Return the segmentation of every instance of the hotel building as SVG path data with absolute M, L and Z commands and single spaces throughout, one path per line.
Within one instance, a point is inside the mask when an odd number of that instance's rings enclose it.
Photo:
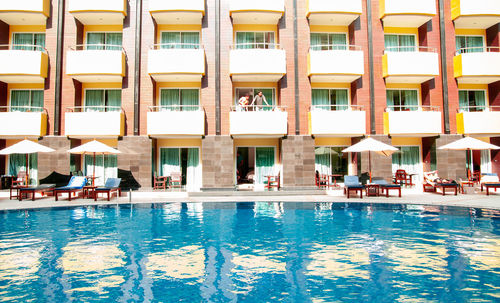
M 399 167 L 421 178 L 422 172 L 437 169 L 441 176 L 456 179 L 466 177 L 466 152 L 439 150 L 441 146 L 468 135 L 500 146 L 500 1 L 496 0 L 197 0 L 17 0 L 0 2 L 0 149 L 27 137 L 55 149 L 55 153 L 31 155 L 32 178 L 42 179 L 52 173 L 89 172 L 91 160 L 88 156 L 70 156 L 66 150 L 94 139 L 119 149 L 123 154 L 98 157 L 96 172 L 101 183 L 106 177 L 131 175 L 142 188 L 150 188 L 154 176 L 181 170 L 187 190 L 231 188 L 251 183 L 260 188 L 268 175 L 279 175 L 283 188 L 307 188 L 315 185 L 315 171 L 340 175 L 367 172 L 369 158 L 364 154 L 345 154 L 340 151 L 368 136 L 400 148 L 401 152 L 391 157 L 373 156 L 373 175 L 388 177 Z M 471 153 L 474 170 L 500 173 L 500 151 Z M 23 156 L 0 156 L 0 174 L 14 174 L 25 165 Z M 248 95 L 250 104 L 261 91 L 266 102 L 243 107 L 238 103 Z

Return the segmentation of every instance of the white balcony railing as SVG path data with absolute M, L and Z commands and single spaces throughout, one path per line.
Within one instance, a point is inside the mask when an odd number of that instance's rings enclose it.
M 380 17 L 383 21 L 385 27 L 410 27 L 417 28 L 429 21 L 436 15 L 436 0 L 422 0 L 418 1 L 410 0 L 380 0 Z
M 244 0 L 230 0 L 230 13 L 234 24 L 277 24 L 279 20 L 284 14 L 284 0 L 254 0 L 250 1 Z
M 46 25 L 46 21 L 50 14 L 50 0 L 19 0 L 11 1 L 5 0 L 0 2 L 0 20 L 10 25 Z
M 330 137 L 341 136 L 349 137 L 366 135 L 366 113 L 364 110 L 363 106 L 341 105 L 317 105 L 311 106 L 311 110 L 309 114 L 310 124 L 310 134 L 317 137 L 326 136 Z
M 205 73 L 205 50 L 198 44 L 170 43 L 168 44 L 163 44 L 153 45 L 148 54 L 148 72 L 155 81 L 160 82 L 199 82 Z
M 116 138 L 124 135 L 125 116 L 123 111 L 120 107 L 106 106 L 88 106 L 84 107 L 74 107 L 68 108 L 65 114 L 65 135 L 71 138 Z
M 311 78 L 311 82 L 340 82 L 344 83 L 354 81 L 359 78 L 364 74 L 364 54 L 360 47 L 356 46 L 336 45 L 317 45 L 310 48 L 308 61 L 309 63 L 308 70 L 308 74 Z
M 386 108 L 384 114 L 384 133 L 391 136 L 412 136 L 421 137 L 438 135 L 442 133 L 442 114 L 438 106 L 401 105 L 403 106 L 391 106 Z
M 230 117 L 230 135 L 234 137 L 284 137 L 287 133 L 287 112 L 285 111 L 286 107 L 270 106 L 250 106 L 244 107 L 236 106 L 231 108 Z
M 45 48 L 37 45 L 0 45 L 0 81 L 8 83 L 44 83 L 48 70 L 48 56 Z
M 11 138 L 38 138 L 46 135 L 47 125 L 47 110 L 41 107 L 21 106 L 2 106 L 0 109 L 0 138 L 6 139 Z
M 249 44 L 236 44 L 230 51 L 230 63 L 229 70 L 233 81 L 242 82 L 258 81 L 261 82 L 278 82 L 286 73 L 286 53 L 278 44 L 270 43 L 253 43 Z
M 190 0 L 176 1 L 154 0 L 149 0 L 149 10 L 152 16 L 155 20 L 157 24 L 201 24 L 205 11 L 205 0 Z
M 402 47 L 393 47 L 386 49 L 383 58 L 383 75 L 388 83 L 422 83 L 431 79 L 439 75 L 439 56 L 436 49 L 427 47 L 409 46 L 404 46 Z
M 500 47 L 472 47 L 470 48 L 463 48 L 457 51 L 454 58 L 454 75 L 459 83 L 482 84 L 489 84 L 500 80 Z
M 122 25 L 123 21 L 127 14 L 127 0 L 121 0 L 69 0 L 68 7 L 68 11 L 78 20 L 85 25 Z
M 75 47 L 70 49 L 67 53 L 66 73 L 73 78 L 81 82 L 121 82 L 123 77 L 125 76 L 125 54 L 121 46 L 115 45 L 78 45 Z
M 321 0 L 308 0 L 308 9 L 307 16 L 311 25 L 329 25 L 348 26 L 362 14 L 362 0 L 331 0 L 327 1 Z
M 197 105 L 190 106 L 186 105 L 174 105 L 170 106 L 157 106 L 149 107 L 149 111 L 147 114 L 147 134 L 152 137 L 159 138 L 194 137 L 200 137 L 205 135 L 205 113 L 202 107 Z
M 495 136 L 500 135 L 500 106 L 468 106 L 459 108 L 456 118 L 457 124 L 457 133 L 462 134 L 481 136 L 481 135 L 488 136 Z
M 500 1 L 496 0 L 451 0 L 451 15 L 455 25 L 455 28 L 464 28 L 471 29 L 469 28 L 486 29 L 494 25 L 500 23 Z

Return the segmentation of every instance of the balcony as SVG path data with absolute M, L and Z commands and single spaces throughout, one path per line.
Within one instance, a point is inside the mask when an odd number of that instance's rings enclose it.
M 364 111 L 362 106 L 350 106 L 344 110 L 332 110 L 331 106 L 313 106 L 309 114 L 310 134 L 317 137 L 351 137 L 362 136 L 366 134 L 366 112 Z
M 456 28 L 469 28 L 486 29 L 500 22 L 500 1 L 496 0 L 451 0 L 451 16 Z
M 250 1 L 246 0 L 230 0 L 230 15 L 233 20 L 233 24 L 271 24 L 276 25 L 284 13 L 284 0 L 254 0 Z
M 500 80 L 500 48 L 496 47 L 487 47 L 485 48 L 482 47 L 478 48 L 460 49 L 456 54 L 453 61 L 454 65 L 454 77 L 457 79 L 458 83 L 483 84 L 489 84 Z
M 308 0 L 308 10 L 307 15 L 310 25 L 325 25 L 348 26 L 362 14 L 362 0 L 332 0 L 328 1 L 320 0 Z
M 170 45 L 163 44 L 165 45 L 154 45 L 148 55 L 148 73 L 156 82 L 200 82 L 205 72 L 205 51 L 198 45 L 188 45 L 184 44 L 174 45 L 168 44 Z M 181 48 L 183 47 L 194 47 L 192 48 Z
M 205 135 L 205 113 L 200 106 L 156 106 L 154 107 L 150 107 L 147 116 L 147 135 L 154 138 L 170 138 L 201 137 Z
M 398 51 L 390 51 L 386 50 L 382 58 L 383 60 L 383 76 L 386 80 L 387 83 L 421 83 L 430 80 L 439 75 L 439 56 L 435 49 L 424 47 L 400 47 L 396 48 L 391 48 L 391 50 L 400 50 Z
M 472 109 L 467 109 L 467 111 L 459 110 L 456 117 L 457 125 L 457 133 L 460 134 L 480 136 L 496 136 L 500 135 L 500 106 L 491 106 L 486 108 L 482 111 L 469 111 Z
M 253 110 L 256 108 L 247 107 L 247 110 L 242 110 L 238 107 L 233 107 L 229 114 L 230 126 L 230 135 L 234 137 L 257 138 L 279 138 L 287 135 L 287 113 L 283 107 L 274 106 L 268 110 Z
M 337 82 L 346 83 L 355 81 L 364 74 L 364 54 L 360 47 L 352 46 L 315 46 L 310 49 L 308 56 L 308 75 L 312 82 Z
M 383 21 L 384 27 L 409 27 L 418 28 L 432 19 L 436 14 L 436 0 L 422 0 L 418 1 L 412 0 L 380 0 L 380 18 Z
M 83 107 L 71 107 L 65 114 L 65 135 L 70 138 L 86 139 L 97 138 L 117 138 L 124 135 L 125 125 L 125 116 L 123 111 L 121 108 L 111 108 L 115 111 L 103 111 L 108 110 L 112 107 L 102 107 L 102 111 L 88 111 Z
M 0 139 L 6 139 L 27 138 L 34 139 L 46 135 L 47 129 L 47 111 L 43 108 L 35 108 L 31 107 L 27 108 L 19 107 L 4 107 L 0 107 Z
M 442 133 L 442 114 L 439 107 L 435 106 L 416 106 L 416 108 L 412 108 L 412 106 L 394 106 L 386 109 L 384 113 L 384 134 L 391 136 L 414 137 L 419 137 L 436 136 Z
M 127 0 L 69 0 L 68 11 L 78 20 L 85 25 L 122 25 L 123 21 L 127 14 Z
M 19 45 L 0 45 L 0 81 L 7 83 L 44 83 L 48 70 L 48 56 L 45 49 L 39 46 Z M 15 49 L 16 48 L 28 48 L 28 50 Z
M 157 24 L 201 24 L 205 11 L 205 0 L 190 0 L 176 1 L 154 0 L 149 0 L 149 12 L 155 20 Z
M 277 45 L 273 44 L 268 44 L 260 43 L 255 48 L 255 43 L 249 48 L 242 49 L 240 44 L 230 50 L 230 61 L 229 70 L 233 81 L 238 82 L 249 82 L 253 81 L 262 82 L 278 82 L 286 73 L 286 52 Z M 256 48 L 262 45 L 263 48 Z
M 73 48 L 67 52 L 66 73 L 74 79 L 84 83 L 89 82 L 122 82 L 122 79 L 125 75 L 125 54 L 121 47 L 116 46 L 117 50 L 91 50 L 87 49 L 88 46 L 79 45 L 75 48 Z
M 50 13 L 50 0 L 23 0 L 9 1 L 5 0 L 0 2 L 0 20 L 10 25 L 45 25 Z

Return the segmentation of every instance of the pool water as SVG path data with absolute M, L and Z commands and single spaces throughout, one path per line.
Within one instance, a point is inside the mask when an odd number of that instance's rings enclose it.
M 192 203 L 136 205 L 26 211 L 0 212 L 0 301 L 23 302 L 318 302 L 500 302 L 500 211 L 447 207 L 314 203 Z

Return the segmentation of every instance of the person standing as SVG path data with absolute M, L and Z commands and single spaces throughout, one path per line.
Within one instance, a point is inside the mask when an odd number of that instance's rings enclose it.
M 249 104 L 249 96 L 248 94 L 246 95 L 241 97 L 238 101 L 238 106 L 237 111 L 247 111 L 247 108 Z
M 262 108 L 264 104 L 269 107 L 269 105 L 262 91 L 259 91 L 257 95 L 254 98 L 251 104 L 249 105 L 254 106 L 258 110 L 262 109 Z

